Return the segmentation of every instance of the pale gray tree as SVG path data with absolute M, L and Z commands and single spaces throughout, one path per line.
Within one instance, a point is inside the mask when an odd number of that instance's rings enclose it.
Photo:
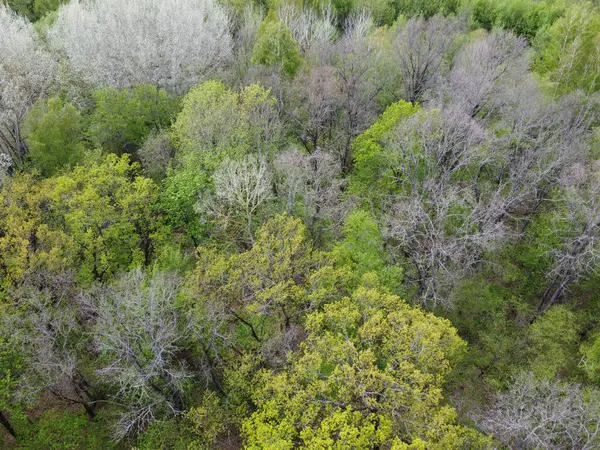
M 115 430 L 116 436 L 120 437 L 142 430 L 159 418 L 179 413 L 185 410 L 184 383 L 191 375 L 179 356 L 185 337 L 184 330 L 187 326 L 176 302 L 180 281 L 177 277 L 166 273 L 158 273 L 150 276 L 137 269 L 122 276 L 115 284 L 97 286 L 81 298 L 82 309 L 91 325 L 95 349 L 102 358 L 103 365 L 98 371 L 114 388 L 112 400 L 122 407 L 122 413 Z
M 341 112 L 342 97 L 340 91 L 341 86 L 335 69 L 330 66 L 319 66 L 309 71 L 303 71 L 296 76 L 289 87 L 289 106 L 287 110 L 287 117 L 294 132 L 308 152 L 312 152 L 321 147 L 327 147 L 337 136 L 338 118 Z
M 284 21 L 291 33 L 303 55 L 315 63 L 321 63 L 330 55 L 336 41 L 338 34 L 334 21 L 334 15 L 330 5 L 325 7 L 319 12 L 312 8 L 305 8 L 301 9 L 292 3 L 284 3 L 278 7 L 278 16 Z
M 342 172 L 347 173 L 351 166 L 351 148 L 353 140 L 371 124 L 375 121 L 377 114 L 377 96 L 381 89 L 378 84 L 376 68 L 381 56 L 379 49 L 372 38 L 375 28 L 372 18 L 365 13 L 351 15 L 346 22 L 346 32 L 342 38 L 337 41 L 332 63 L 338 80 L 337 84 L 339 92 L 341 118 L 339 128 L 341 133 L 335 138 L 336 145 L 332 146 L 336 152 L 341 166 Z
M 213 214 L 217 221 L 229 222 L 237 217 L 243 218 L 247 237 L 250 243 L 254 243 L 253 230 L 253 220 L 259 207 L 272 198 L 272 175 L 266 160 L 262 157 L 254 155 L 248 155 L 239 160 L 226 159 L 213 175 L 214 191 L 214 201 L 211 208 Z
M 538 311 L 543 312 L 557 302 L 571 284 L 588 274 L 597 274 L 600 260 L 600 181 L 598 172 L 586 176 L 586 168 L 581 164 L 576 164 L 568 169 L 564 175 L 563 182 L 568 183 L 566 187 L 560 190 L 555 202 L 555 208 L 551 216 L 552 226 L 547 229 L 546 239 L 553 244 L 546 252 L 551 261 L 551 268 L 547 275 L 549 283 L 538 306 Z M 582 181 L 589 176 L 590 180 Z M 583 183 L 578 187 L 577 182 Z M 554 244 L 559 241 L 559 245 Z
M 454 284 L 480 261 L 485 250 L 502 241 L 506 232 L 501 222 L 497 221 L 494 205 L 479 195 L 476 188 L 478 171 L 490 162 L 490 153 L 486 145 L 488 134 L 479 124 L 461 111 L 446 110 L 442 111 L 431 110 L 415 114 L 400 123 L 387 143 L 388 150 L 387 157 L 393 183 L 399 187 L 399 192 L 388 199 L 386 224 L 389 243 L 388 248 L 395 253 L 396 258 L 406 257 L 415 271 L 407 271 L 407 279 L 415 285 L 417 294 L 424 302 L 445 303 Z
M 321 233 L 319 226 L 321 219 L 332 219 L 335 224 L 340 225 L 345 215 L 344 205 L 341 199 L 342 180 L 340 178 L 340 168 L 334 156 L 319 148 L 311 154 L 293 148 L 282 152 L 277 155 L 274 162 L 277 194 L 284 202 L 285 211 L 291 214 L 297 214 L 303 217 L 314 239 L 318 241 Z
M 86 350 L 88 341 L 79 322 L 78 311 L 74 300 L 75 290 L 73 274 L 65 273 L 52 275 L 39 271 L 30 276 L 28 283 L 10 291 L 10 296 L 16 304 L 16 313 L 3 315 L 3 325 L 11 330 L 15 340 L 19 344 L 27 362 L 28 370 L 22 388 L 24 394 L 31 396 L 41 392 L 53 394 L 58 400 L 82 406 L 91 419 L 95 416 L 98 403 L 102 398 L 102 391 L 98 382 L 82 357 L 82 351 Z
M 526 40 L 515 35 L 508 31 L 494 31 L 469 44 L 459 53 L 455 59 L 453 67 L 448 77 L 447 87 L 453 104 L 458 105 L 471 116 L 477 115 L 486 117 L 494 114 L 500 106 L 506 90 L 514 89 L 529 76 L 530 58 Z M 441 83 L 439 87 L 443 89 L 446 83 Z
M 11 165 L 20 166 L 26 153 L 26 147 L 21 137 L 21 127 L 27 113 L 33 104 L 47 92 L 55 77 L 57 65 L 50 53 L 44 48 L 30 22 L 15 13 L 6 5 L 0 3 L 0 152 L 2 159 L 3 174 L 6 169 L 7 155 Z
M 537 379 L 530 373 L 522 373 L 510 381 L 509 389 L 496 395 L 493 403 L 474 419 L 483 430 L 493 435 L 511 449 L 587 450 L 600 448 L 600 393 L 596 389 L 583 387 L 579 384 Z
M 232 41 L 228 13 L 214 0 L 74 0 L 60 8 L 57 19 L 48 33 L 50 41 L 67 56 L 72 68 L 81 78 L 95 86 L 128 87 L 138 83 L 151 83 L 161 88 L 180 92 L 184 92 L 212 71 L 230 59 L 232 52 Z

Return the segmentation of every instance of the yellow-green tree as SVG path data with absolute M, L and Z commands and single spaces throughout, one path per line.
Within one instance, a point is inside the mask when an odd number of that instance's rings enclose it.
M 366 276 L 365 286 L 358 288 L 352 296 L 327 304 L 321 309 L 310 314 L 306 321 L 307 339 L 291 357 L 291 367 L 287 371 L 261 370 L 257 376 L 252 398 L 258 409 L 242 425 L 248 448 L 309 448 L 313 449 L 372 448 L 383 446 L 395 448 L 485 448 L 487 440 L 474 431 L 456 424 L 456 413 L 443 402 L 442 385 L 456 358 L 464 351 L 465 345 L 449 322 L 410 306 L 396 296 L 382 293 L 376 288 L 376 276 Z
M 0 193 L 0 274 L 7 284 L 19 283 L 34 271 L 46 270 L 57 273 L 68 269 L 77 271 L 80 281 L 105 280 L 119 271 L 149 263 L 162 232 L 161 220 L 154 216 L 152 207 L 156 199 L 157 188 L 153 181 L 141 175 L 139 163 L 130 163 L 128 156 L 109 155 L 103 159 L 75 169 L 58 177 L 41 180 L 30 174 L 21 175 L 9 180 Z

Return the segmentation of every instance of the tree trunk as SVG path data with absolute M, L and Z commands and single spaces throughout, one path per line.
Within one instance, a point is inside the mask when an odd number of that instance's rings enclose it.
M 10 422 L 4 413 L 4 412 L 0 411 L 0 424 L 2 424 L 7 431 L 15 438 L 17 438 L 17 435 L 15 431 Z

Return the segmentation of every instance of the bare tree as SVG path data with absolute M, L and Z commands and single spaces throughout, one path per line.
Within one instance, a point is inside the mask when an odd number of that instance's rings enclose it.
M 582 186 L 577 186 L 575 183 L 585 177 L 585 166 L 576 163 L 565 175 L 570 185 L 561 191 L 553 215 L 553 226 L 547 231 L 552 235 L 547 237 L 553 242 L 559 241 L 561 245 L 548 249 L 548 255 L 551 259 L 551 269 L 547 275 L 550 281 L 538 306 L 538 311 L 543 312 L 557 302 L 569 285 L 575 282 L 583 276 L 592 273 L 598 273 L 598 264 L 600 260 L 600 181 L 597 173 L 591 176 L 592 180 L 588 181 Z
M 48 276 L 42 272 L 34 273 L 28 283 L 11 292 L 11 298 L 17 301 L 22 311 L 16 314 L 5 316 L 4 320 L 9 322 L 9 327 L 13 330 L 27 357 L 30 369 L 27 382 L 31 391 L 40 390 L 49 392 L 59 399 L 69 403 L 81 405 L 91 419 L 96 415 L 97 402 L 102 399 L 102 392 L 93 376 L 86 367 L 81 357 L 81 351 L 87 344 L 73 301 L 74 291 L 74 280 L 72 274 L 66 273 Z
M 286 23 L 299 47 L 303 55 L 316 63 L 321 63 L 325 62 L 327 58 L 331 56 L 331 52 L 338 34 L 334 21 L 334 14 L 331 6 L 325 7 L 322 11 L 318 12 L 311 8 L 300 9 L 294 3 L 284 3 L 278 7 L 278 16 Z
M 327 218 L 333 219 L 335 223 L 341 223 L 344 217 L 341 199 L 341 190 L 342 182 L 339 177 L 340 169 L 333 156 L 320 149 L 309 155 L 296 149 L 290 149 L 278 154 L 274 162 L 276 177 L 276 185 L 278 196 L 284 200 L 286 212 L 292 213 L 296 212 L 305 217 L 308 228 L 315 240 L 319 240 L 320 232 L 318 228 L 320 219 Z M 303 206 L 297 211 L 296 209 L 298 202 Z
M 241 214 L 245 220 L 247 237 L 250 243 L 254 243 L 253 230 L 253 218 L 259 207 L 272 197 L 272 176 L 265 159 L 253 155 L 249 155 L 238 161 L 226 160 L 213 176 L 215 195 L 217 201 L 231 208 L 234 214 Z M 218 203 L 213 209 L 215 216 L 227 217 L 228 213 L 223 214 Z
M 504 92 L 502 106 L 498 108 L 499 118 L 489 120 L 492 129 L 499 131 L 491 144 L 495 147 L 493 163 L 486 169 L 494 174 L 495 185 L 490 194 L 496 198 L 497 203 L 503 205 L 499 210 L 504 215 L 526 218 L 537 212 L 542 204 L 549 199 L 550 194 L 559 181 L 562 171 L 576 163 L 585 161 L 586 155 L 585 143 L 596 116 L 594 102 L 575 94 L 563 97 L 557 102 L 549 104 L 544 100 L 537 86 L 529 80 L 513 90 Z
M 510 448 L 560 450 L 564 449 L 583 450 L 597 449 L 600 445 L 600 394 L 597 390 L 585 388 L 577 384 L 535 379 L 532 373 L 526 373 L 513 378 L 507 391 L 497 394 L 494 403 L 474 419 L 483 430 L 492 434 Z
M 178 355 L 185 336 L 183 332 L 186 325 L 176 303 L 176 298 L 180 282 L 177 277 L 164 273 L 158 273 L 150 277 L 137 269 L 124 275 L 113 285 L 97 286 L 81 299 L 83 310 L 93 327 L 92 333 L 97 352 L 102 356 L 104 364 L 98 371 L 99 375 L 106 377 L 107 381 L 115 386 L 114 401 L 124 409 L 116 429 L 116 437 L 121 437 L 145 428 L 160 417 L 185 411 L 183 382 L 190 376 L 184 363 Z
M 506 31 L 494 31 L 488 35 L 469 44 L 458 54 L 448 78 L 448 88 L 452 104 L 459 106 L 468 114 L 472 116 L 478 115 L 486 117 L 495 113 L 500 106 L 506 90 L 518 88 L 528 74 L 529 66 L 529 56 L 526 40 Z
M 398 34 L 394 44 L 396 52 L 398 67 L 401 73 L 404 97 L 407 101 L 414 103 L 421 101 L 426 90 L 432 87 L 439 79 L 442 66 L 462 28 L 463 24 L 461 20 L 452 18 L 444 18 L 437 15 L 427 20 L 420 18 L 411 18 Z
M 74 71 L 86 81 L 96 86 L 127 87 L 137 83 L 151 83 L 161 88 L 183 92 L 198 82 L 202 77 L 228 60 L 232 54 L 232 42 L 228 14 L 215 0 L 119 0 L 89 1 L 75 0 L 60 8 L 56 21 L 48 33 L 52 43 L 65 53 Z
M 338 119 L 341 109 L 340 83 L 335 69 L 330 66 L 315 67 L 309 72 L 303 71 L 294 78 L 289 90 L 290 104 L 287 112 L 293 130 L 308 152 L 312 152 L 321 147 L 327 147 L 337 134 Z
M 15 13 L 6 5 L 0 3 L 0 62 L 0 154 L 3 159 L 3 167 L 8 156 L 12 165 L 19 167 L 27 150 L 21 138 L 21 126 L 30 107 L 41 97 L 46 93 L 54 78 L 56 71 L 56 63 L 51 56 L 43 47 L 31 23 Z
M 388 144 L 390 170 L 388 174 L 399 188 L 399 192 L 389 198 L 389 212 L 387 218 L 387 232 L 390 248 L 397 256 L 408 258 L 415 270 L 414 274 L 407 272 L 407 277 L 416 285 L 417 293 L 424 302 L 445 301 L 455 281 L 470 270 L 479 261 L 484 250 L 501 241 L 505 232 L 502 223 L 496 220 L 493 205 L 486 199 L 479 196 L 476 189 L 478 170 L 488 164 L 490 157 L 485 145 L 487 134 L 476 122 L 460 111 L 437 111 L 433 110 L 416 114 L 400 123 Z
M 335 139 L 340 142 L 334 147 L 338 154 L 342 172 L 347 173 L 351 166 L 351 147 L 353 140 L 375 120 L 377 113 L 377 95 L 380 90 L 378 80 L 374 79 L 376 73 L 375 68 L 380 57 L 380 52 L 371 37 L 374 27 L 372 18 L 368 15 L 363 13 L 350 16 L 347 20 L 346 27 L 346 34 L 337 42 L 335 56 L 332 64 L 336 71 L 338 81 L 341 117 L 340 127 L 341 135 Z

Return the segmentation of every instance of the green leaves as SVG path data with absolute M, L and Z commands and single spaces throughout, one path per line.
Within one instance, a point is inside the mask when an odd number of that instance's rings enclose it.
M 275 12 L 270 12 L 259 28 L 257 38 L 252 55 L 252 62 L 256 64 L 273 65 L 278 65 L 284 73 L 291 77 L 295 75 L 302 64 L 302 60 L 297 45 L 285 23 L 281 20 L 277 19 Z
M 31 271 L 46 269 L 55 272 L 71 268 L 78 272 L 80 280 L 85 283 L 98 279 L 107 279 L 117 272 L 149 263 L 162 232 L 162 222 L 154 217 L 152 207 L 156 199 L 156 186 L 151 180 L 140 175 L 139 164 L 131 164 L 127 155 L 121 157 L 111 154 L 102 160 L 78 167 L 57 177 L 39 181 L 30 176 L 17 177 L 2 192 L 0 199 L 7 207 L 0 211 L 1 248 L 0 263 L 9 282 L 18 282 Z
M 88 133 L 93 143 L 103 149 L 117 154 L 132 153 L 140 147 L 152 130 L 159 130 L 169 127 L 173 121 L 179 109 L 179 101 L 176 97 L 150 84 L 141 84 L 129 89 L 122 89 L 106 88 L 94 92 L 93 96 L 96 106 L 90 118 L 90 125 Z
M 68 169 L 83 160 L 85 147 L 83 139 L 84 123 L 82 117 L 74 106 L 55 96 L 37 103 L 30 111 L 24 123 L 23 134 L 29 148 L 29 156 L 34 166 L 46 176 L 50 176 L 62 169 Z
M 536 39 L 535 46 L 538 52 L 538 58 L 534 67 L 536 71 L 550 82 L 555 96 L 578 89 L 591 93 L 600 89 L 600 82 L 597 77 L 600 69 L 600 14 L 595 7 L 589 2 L 573 3 L 566 11 L 564 16 L 559 19 L 550 27 L 540 33 Z

